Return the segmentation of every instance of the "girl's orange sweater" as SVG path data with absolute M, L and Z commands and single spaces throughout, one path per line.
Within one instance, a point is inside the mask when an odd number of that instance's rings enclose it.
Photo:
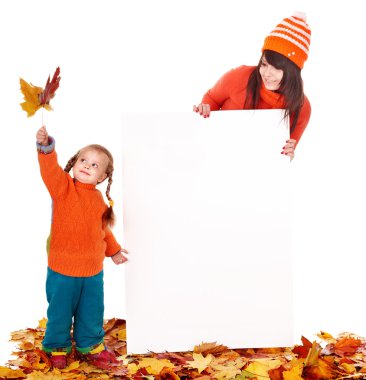
M 107 207 L 100 191 L 96 189 L 95 185 L 85 184 L 76 181 L 58 165 L 56 151 L 46 154 L 38 152 L 38 159 L 42 178 L 52 198 L 52 211 L 51 230 L 48 242 L 48 264 L 51 269 L 64 275 L 78 277 L 88 277 L 98 274 L 103 268 L 103 263 L 105 256 L 112 256 L 121 250 L 121 246 L 116 241 L 110 229 L 102 227 L 102 216 Z
M 255 67 L 251 66 L 240 66 L 225 73 L 211 89 L 207 91 L 200 103 L 209 104 L 212 111 L 222 110 L 243 110 L 246 96 L 246 90 L 249 77 Z M 298 143 L 309 121 L 311 113 L 311 107 L 308 99 L 305 95 L 303 107 L 300 111 L 297 123 L 293 131 L 291 132 L 290 137 L 296 140 Z M 258 105 L 258 109 L 271 109 L 284 108 L 278 105 L 282 102 L 282 99 L 275 99 L 274 97 L 275 93 L 261 88 L 260 100 Z M 293 115 L 290 115 L 290 126 L 293 122 Z

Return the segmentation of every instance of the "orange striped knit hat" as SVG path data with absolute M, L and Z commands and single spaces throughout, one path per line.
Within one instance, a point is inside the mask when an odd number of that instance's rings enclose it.
M 301 12 L 296 12 L 293 16 L 286 18 L 279 24 L 276 27 L 265 39 L 262 50 L 271 50 L 282 54 L 293 62 L 301 69 L 303 68 L 304 64 L 308 57 L 309 48 L 311 36 L 311 31 L 306 21 L 306 14 Z

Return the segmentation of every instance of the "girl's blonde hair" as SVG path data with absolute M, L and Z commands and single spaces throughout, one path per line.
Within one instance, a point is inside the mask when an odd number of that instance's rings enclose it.
M 106 172 L 107 176 L 102 182 L 108 177 L 108 183 L 106 191 L 106 196 L 109 202 L 109 206 L 102 216 L 102 220 L 103 226 L 107 226 L 113 227 L 115 223 L 115 215 L 113 211 L 113 201 L 110 195 L 110 191 L 111 185 L 113 181 L 112 177 L 114 169 L 113 162 L 113 157 L 109 150 L 102 146 L 98 144 L 90 144 L 81 149 L 73 156 L 69 160 L 66 165 L 64 169 L 65 172 L 69 173 L 71 169 L 75 164 L 81 152 L 87 150 L 95 150 L 102 153 L 106 154 L 108 158 L 108 164 L 105 172 Z

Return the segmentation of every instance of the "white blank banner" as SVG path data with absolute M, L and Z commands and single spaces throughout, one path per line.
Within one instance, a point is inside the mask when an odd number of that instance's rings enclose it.
M 123 197 L 124 243 L 130 254 L 126 277 L 127 347 L 129 353 L 137 353 L 192 350 L 194 345 L 204 342 L 216 342 L 235 348 L 289 346 L 293 344 L 293 329 L 290 230 L 289 158 L 282 155 L 281 150 L 288 136 L 288 125 L 282 121 L 282 111 L 278 110 L 260 111 L 236 111 L 214 112 L 207 120 L 194 113 L 123 114 Z

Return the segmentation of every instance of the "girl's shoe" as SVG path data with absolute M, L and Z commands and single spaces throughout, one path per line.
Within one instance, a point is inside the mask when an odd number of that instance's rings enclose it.
M 104 350 L 98 353 L 94 354 L 89 354 L 85 355 L 85 359 L 91 364 L 97 367 L 98 368 L 106 370 L 110 370 L 119 363 L 121 362 L 117 360 L 117 359 L 114 353 L 109 351 L 105 348 Z
M 62 369 L 66 368 L 67 364 L 67 362 L 66 355 L 52 355 L 51 353 L 50 357 L 50 361 L 53 367 L 55 368 Z
M 86 355 L 86 359 L 91 362 L 95 362 L 114 363 L 119 363 L 114 353 L 109 351 L 106 349 L 104 349 L 104 350 L 98 353 L 94 354 L 88 354 Z

